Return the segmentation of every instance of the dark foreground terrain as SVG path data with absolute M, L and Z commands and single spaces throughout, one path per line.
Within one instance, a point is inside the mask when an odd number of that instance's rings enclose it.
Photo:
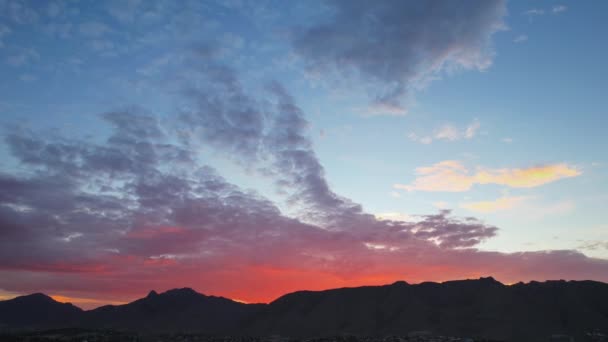
M 213 336 L 201 334 L 170 333 L 160 334 L 150 334 L 134 333 L 100 330 L 61 329 L 57 330 L 9 334 L 0 334 L 0 341 L 7 342 L 125 342 L 254 342 L 501 342 L 496 340 L 434 335 L 427 331 L 413 332 L 405 336 L 370 337 L 341 335 L 319 338 L 298 339 L 276 336 L 262 337 L 240 336 Z M 585 341 L 601 342 L 608 341 L 608 336 L 595 332 L 590 332 L 585 337 Z M 562 335 L 552 335 L 545 341 L 574 341 L 573 337 Z
M 345 336 L 336 336 L 321 338 L 297 339 L 277 336 L 261 337 L 238 336 L 234 337 L 224 336 L 212 336 L 200 334 L 183 334 L 178 333 L 170 334 L 142 334 L 112 331 L 72 329 L 54 330 L 13 334 L 0 334 L 0 340 L 4 342 L 80 342 L 84 341 L 91 342 L 121 342 L 125 341 L 134 342 L 246 342 L 360 342 L 424 342 L 428 341 L 441 342 L 495 342 L 487 339 L 476 340 L 468 338 L 432 335 L 428 332 L 415 332 L 405 336 L 371 337 Z
M 43 294 L 35 294 L 0 302 L 0 332 L 5 331 L 3 340 L 28 341 L 70 340 L 68 335 L 54 336 L 31 332 L 59 328 L 90 329 L 95 330 L 73 330 L 94 335 L 75 337 L 75 341 L 144 341 L 147 337 L 154 341 L 172 341 L 255 340 L 247 336 L 281 336 L 299 340 L 329 336 L 397 336 L 394 341 L 451 341 L 463 340 L 530 341 L 601 341 L 608 332 L 608 284 L 590 281 L 555 281 L 523 283 L 507 286 L 488 277 L 475 280 L 468 280 L 410 285 L 402 281 L 391 285 L 336 289 L 324 291 L 301 291 L 285 295 L 269 304 L 242 304 L 220 297 L 206 296 L 189 289 L 176 289 L 159 294 L 153 291 L 143 298 L 125 305 L 101 307 L 86 312 L 70 304 L 60 303 Z M 231 339 L 214 339 L 208 336 L 236 336 Z M 136 332 L 132 335 L 117 332 Z M 10 337 L 7 333 L 20 333 Z

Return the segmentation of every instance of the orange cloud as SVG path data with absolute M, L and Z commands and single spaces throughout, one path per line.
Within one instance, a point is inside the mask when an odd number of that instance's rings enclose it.
M 518 188 L 527 188 L 539 186 L 548 183 L 564 178 L 579 176 L 582 172 L 565 164 L 550 165 L 535 167 L 524 169 L 510 169 L 486 170 L 478 172 L 475 176 L 477 184 L 488 184 L 493 183 Z
M 450 160 L 440 162 L 428 167 L 421 167 L 416 169 L 417 178 L 410 185 L 398 184 L 393 185 L 395 188 L 409 191 L 432 191 L 461 192 L 469 190 L 475 184 L 494 184 L 503 185 L 515 188 L 529 188 L 538 186 L 552 182 L 564 178 L 574 177 L 580 175 L 581 171 L 573 167 L 563 163 L 532 167 L 521 169 L 486 169 L 480 168 L 474 173 L 471 172 L 458 161 Z

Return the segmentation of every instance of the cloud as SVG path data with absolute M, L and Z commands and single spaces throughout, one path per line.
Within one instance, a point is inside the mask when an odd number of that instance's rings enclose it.
M 174 81 L 183 85 L 184 106 L 174 115 L 160 116 L 137 107 L 120 108 L 100 114 L 97 122 L 107 134 L 93 139 L 79 139 L 17 127 L 7 127 L 3 135 L 5 146 L 19 168 L 0 172 L 0 289 L 11 292 L 48 292 L 58 296 L 86 299 L 92 307 L 108 301 L 125 301 L 141 296 L 142 289 L 165 289 L 187 285 L 203 292 L 239 298 L 249 302 L 269 301 L 289 291 L 387 283 L 404 278 L 409 281 L 440 280 L 492 274 L 504 281 L 556 278 L 580 279 L 608 275 L 608 262 L 573 251 L 547 251 L 509 254 L 477 250 L 478 244 L 497 235 L 498 228 L 471 217 L 457 218 L 445 209 L 431 215 L 418 215 L 412 222 L 389 219 L 380 221 L 356 203 L 334 192 L 325 177 L 324 170 L 313 148 L 305 115 L 285 88 L 273 81 L 254 93 L 246 89 L 237 72 L 214 61 L 212 53 L 197 52 L 191 60 L 183 59 L 191 68 Z M 237 187 L 207 164 L 203 147 L 236 159 L 244 169 L 269 178 L 285 193 L 285 201 L 297 210 L 291 215 L 281 211 L 277 205 L 255 191 Z
M 503 20 L 506 12 L 504 1 L 433 2 L 385 1 L 381 2 L 359 1 L 327 1 L 332 14 L 327 20 L 295 31 L 292 40 L 296 53 L 303 57 L 310 71 L 320 74 L 335 74 L 348 78 L 362 78 L 369 86 L 375 108 L 390 108 L 390 113 L 405 112 L 401 101 L 412 93 L 443 73 L 455 70 L 484 70 L 490 66 L 494 55 L 491 42 L 492 35 L 505 27 Z
M 187 132 L 188 136 L 213 146 L 230 154 L 242 163 L 262 170 L 266 174 L 272 175 L 279 190 L 289 194 L 288 202 L 299 204 L 302 219 L 311 220 L 318 223 L 322 221 L 327 225 L 336 225 L 338 221 L 350 219 L 362 213 L 360 206 L 334 193 L 329 187 L 324 175 L 324 170 L 312 148 L 312 142 L 307 134 L 309 126 L 300 108 L 294 103 L 293 99 L 279 83 L 271 82 L 265 87 L 271 101 L 261 104 L 246 93 L 232 69 L 210 63 L 202 66 L 212 88 L 188 87 L 185 92 L 192 103 L 191 109 L 183 112 L 180 117 L 185 124 L 181 131 Z M 372 220 L 371 215 L 367 215 L 365 220 Z
M 94 50 L 97 51 L 106 52 L 114 50 L 115 45 L 112 41 L 101 39 L 94 39 L 89 42 L 90 47 Z
M 444 125 L 436 132 L 435 137 L 436 139 L 441 140 L 446 140 L 451 141 L 458 140 L 460 137 L 460 133 L 454 126 L 450 125 Z
M 100 37 L 113 30 L 105 24 L 100 22 L 94 21 L 85 22 L 80 24 L 79 29 L 80 33 L 85 36 L 89 37 L 96 38 Z
M 9 35 L 12 31 L 8 26 L 0 24 L 0 47 L 1 49 L 4 45 L 3 41 L 2 40 L 5 36 Z
M 494 184 L 507 186 L 515 188 L 528 188 L 535 187 L 566 178 L 579 176 L 582 172 L 576 168 L 565 164 L 553 164 L 517 169 L 492 169 L 478 168 L 475 172 L 471 172 L 458 161 L 450 160 L 440 162 L 428 167 L 421 167 L 416 169 L 417 177 L 412 184 L 408 185 L 399 184 L 395 184 L 393 188 L 409 191 L 434 191 L 457 192 L 468 191 L 474 184 Z
M 522 43 L 527 41 L 528 40 L 528 36 L 524 34 L 522 34 L 518 36 L 512 41 L 515 43 Z
M 141 0 L 128 0 L 124 1 L 109 1 L 105 3 L 107 12 L 115 19 L 122 23 L 128 23 L 133 21 L 137 15 L 139 9 L 142 2 Z
M 492 201 L 485 201 L 462 203 L 460 207 L 474 212 L 483 213 L 489 213 L 498 211 L 502 211 L 511 209 L 523 203 L 528 197 L 522 196 L 505 196 Z
M 388 194 L 392 197 L 395 198 L 400 198 L 401 196 L 402 195 L 398 192 L 396 191 L 392 191 Z
M 383 212 L 385 213 L 381 213 L 375 214 L 375 217 L 379 220 L 387 220 L 398 221 L 411 222 L 416 220 L 415 216 L 410 215 L 398 212 Z
M 563 12 L 565 12 L 567 9 L 568 8 L 564 5 L 557 5 L 552 7 L 552 13 L 557 14 Z
M 366 108 L 362 111 L 365 115 L 374 116 L 378 115 L 399 116 L 403 116 L 408 114 L 407 109 L 402 106 L 398 103 L 375 102 L 371 104 Z
M 563 5 L 556 5 L 552 7 L 551 6 L 550 10 L 541 9 L 533 8 L 522 13 L 530 18 L 537 16 L 541 16 L 547 13 L 551 13 L 555 15 L 564 12 L 568 9 L 567 6 Z
M 412 132 L 408 134 L 408 138 L 412 141 L 418 142 L 424 144 L 430 144 L 433 142 L 433 138 L 429 136 L 418 136 L 416 133 Z
M 386 249 L 396 253 L 392 264 L 414 252 L 418 253 L 471 247 L 495 234 L 496 228 L 473 219 L 461 220 L 451 217 L 449 211 L 420 217 L 413 223 L 397 221 L 380 222 L 370 215 L 331 208 L 334 215 L 341 214 L 344 226 L 327 229 L 284 216 L 272 203 L 253 192 L 242 190 L 226 181 L 211 168 L 200 164 L 194 148 L 175 143 L 175 136 L 162 127 L 157 118 L 136 108 L 105 113 L 100 117 L 112 128 L 112 134 L 101 144 L 16 129 L 9 130 L 5 140 L 13 156 L 32 172 L 18 175 L 0 174 L 0 228 L 4 237 L 0 243 L 0 287 L 22 291 L 58 289 L 72 297 L 88 298 L 99 291 L 106 293 L 115 287 L 107 279 L 120 279 L 124 285 L 123 294 L 151 286 L 168 287 L 194 280 L 188 278 L 192 269 L 205 269 L 205 280 L 221 281 L 205 291 L 218 291 L 232 280 L 225 275 L 227 270 L 241 274 L 243 281 L 272 282 L 284 274 L 301 273 L 341 279 L 369 279 L 363 269 L 383 273 L 390 269 L 379 262 L 384 251 L 367 248 L 366 244 L 391 246 Z M 253 300 L 268 300 L 294 287 L 281 286 L 260 298 L 249 292 L 244 296 Z M 288 134 L 277 139 L 282 142 L 292 139 L 289 127 L 281 126 L 280 131 Z M 286 125 L 297 122 L 284 107 Z M 260 269 L 285 270 L 268 275 Z M 168 274 L 161 281 L 155 276 L 159 271 Z M 27 278 L 32 274 L 38 275 L 36 283 Z M 73 285 L 66 290 L 66 281 Z M 307 164 L 294 165 L 306 168 Z
M 522 13 L 530 17 L 536 16 L 540 16 L 545 14 L 545 10 L 541 9 L 539 9 L 533 8 L 535 9 L 526 10 L 526 11 Z
M 34 75 L 26 73 L 19 76 L 19 79 L 24 82 L 30 82 L 35 81 L 39 78 Z
M 52 1 L 54 2 L 49 2 L 46 9 L 46 12 L 49 17 L 54 18 L 62 14 L 66 9 L 66 5 L 64 2 Z
M 432 135 L 428 135 L 420 136 L 413 132 L 409 133 L 408 137 L 410 140 L 424 144 L 429 144 L 436 140 L 452 141 L 456 141 L 464 139 L 471 139 L 475 137 L 481 125 L 478 120 L 473 120 L 470 124 L 465 127 L 460 129 L 455 126 L 451 124 L 446 124 L 436 129 Z
M 608 250 L 608 241 L 585 241 L 585 242 L 580 245 L 579 245 L 578 249 L 589 250 L 593 251 L 600 250 Z
M 28 64 L 32 62 L 40 59 L 40 56 L 37 51 L 31 48 L 22 48 L 17 50 L 18 52 L 7 57 L 6 62 L 10 65 L 14 67 L 20 67 Z
M 465 131 L 464 132 L 464 136 L 466 139 L 470 139 L 474 137 L 481 126 L 480 122 L 478 120 L 474 120 L 471 124 L 467 126 Z
M 0 11 L 6 18 L 14 23 L 19 25 L 23 25 L 32 24 L 38 21 L 39 15 L 33 6 L 29 6 L 27 3 L 22 1 L 7 0 L 0 2 Z

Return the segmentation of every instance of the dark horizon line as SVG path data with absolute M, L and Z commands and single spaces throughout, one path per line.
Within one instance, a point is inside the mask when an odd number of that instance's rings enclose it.
M 102 307 L 115 307 L 127 305 L 146 298 L 165 295 L 169 293 L 185 292 L 186 291 L 199 295 L 212 298 L 217 298 L 226 300 L 244 305 L 268 305 L 286 296 L 298 293 L 314 293 L 350 289 L 377 287 L 383 287 L 399 285 L 414 286 L 419 286 L 425 284 L 439 284 L 441 285 L 449 283 L 469 281 L 482 281 L 491 282 L 508 287 L 526 285 L 535 283 L 584 282 L 594 282 L 608 285 L 607 283 L 598 280 L 586 279 L 582 280 L 548 279 L 542 281 L 536 280 L 531 280 L 527 282 L 521 281 L 514 283 L 505 284 L 497 280 L 492 276 L 486 276 L 488 277 L 471 278 L 448 280 L 439 282 L 433 281 L 424 281 L 416 283 L 410 283 L 404 280 L 398 280 L 392 283 L 377 285 L 348 286 L 318 290 L 298 290 L 286 293 L 268 302 L 247 302 L 219 295 L 210 295 L 202 293 L 190 287 L 176 287 L 159 293 L 155 290 L 150 290 L 147 295 L 135 299 L 121 304 L 109 304 L 101 305 L 97 307 L 89 309 L 84 309 L 70 302 L 62 302 L 55 299 L 51 296 L 43 292 L 37 292 L 17 296 L 8 299 L 0 300 L 0 302 L 4 302 L 26 297 L 39 296 L 43 296 L 52 300 L 58 303 L 69 304 L 84 311 L 92 311 Z

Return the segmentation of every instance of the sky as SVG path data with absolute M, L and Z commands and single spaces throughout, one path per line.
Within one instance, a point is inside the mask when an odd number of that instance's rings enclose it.
M 540 1 L 259 1 L 32 1 L 0 0 L 0 300 L 39 291 L 86 308 L 122 303 L 144 296 L 149 291 L 185 287 L 246 302 L 269 302 L 290 291 L 392 283 L 400 279 L 411 283 L 492 276 L 506 284 L 549 279 L 590 279 L 608 282 L 608 172 L 605 96 L 608 50 L 602 39 L 608 32 L 607 1 Z

